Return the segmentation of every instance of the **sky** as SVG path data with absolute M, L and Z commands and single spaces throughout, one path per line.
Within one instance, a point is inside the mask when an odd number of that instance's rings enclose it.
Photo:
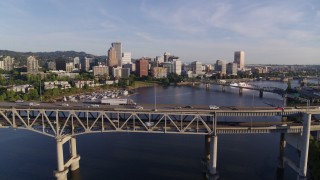
M 234 58 L 234 51 L 243 50 L 245 54 L 245 64 L 320 64 L 320 0 L 267 0 L 263 1 L 255 0 L 66 0 L 7 0 L 0 2 L 0 49 L 25 52 L 56 51 L 64 51 L 69 50 L 82 51 L 96 55 L 105 55 L 113 42 L 121 42 L 123 51 L 132 53 L 132 58 L 139 58 L 145 56 L 153 58 L 167 52 L 179 57 L 183 62 L 200 61 L 204 63 L 214 63 L 218 59 L 232 62 Z

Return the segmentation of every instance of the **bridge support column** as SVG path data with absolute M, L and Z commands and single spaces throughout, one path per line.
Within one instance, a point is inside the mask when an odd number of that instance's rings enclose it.
M 209 171 L 207 175 L 209 180 L 214 180 L 218 178 L 217 167 L 217 139 L 218 141 L 217 135 L 214 135 L 210 137 L 210 152 L 209 167 L 208 169 Z
M 69 170 L 68 168 L 71 167 L 71 171 L 74 171 L 80 168 L 79 163 L 80 157 L 81 156 L 77 155 L 76 145 L 76 141 L 75 137 L 68 136 L 68 137 L 61 138 L 57 138 L 56 142 L 57 144 L 57 164 L 58 166 L 57 171 L 54 171 L 54 174 L 57 179 L 58 180 L 67 180 L 67 174 Z M 70 157 L 65 164 L 64 160 L 63 149 L 63 144 L 67 142 L 69 141 L 70 155 Z
M 223 84 L 221 87 L 222 92 L 225 92 L 225 86 Z
M 243 94 L 243 88 L 240 87 L 239 90 L 239 95 L 242 96 Z
M 65 168 L 64 164 L 63 149 L 63 140 L 61 139 L 57 139 L 57 164 L 58 168 L 57 171 L 54 172 L 55 176 L 57 179 L 58 180 L 67 180 L 67 178 L 68 168 Z
M 204 150 L 203 165 L 203 173 L 206 174 L 208 173 L 209 166 L 210 154 L 210 135 L 205 135 L 205 143 L 204 141 L 205 145 Z
M 287 105 L 287 94 L 284 94 L 283 97 L 283 106 L 286 107 Z
M 76 141 L 75 137 L 72 137 L 70 141 L 71 141 L 71 148 L 70 146 L 71 150 L 71 159 L 73 159 L 73 160 L 71 164 L 71 171 L 75 171 L 75 170 L 79 169 L 80 166 L 79 165 L 80 156 L 77 153 L 76 145 Z
M 259 90 L 259 97 L 262 98 L 263 96 L 263 90 Z
M 208 90 L 210 88 L 210 84 L 208 83 L 206 83 L 206 89 Z
M 285 151 L 286 144 L 285 137 L 285 133 L 281 133 L 280 136 L 280 144 L 279 149 L 280 149 L 279 153 L 278 166 L 279 169 L 281 170 L 285 169 L 284 168 L 285 161 L 284 163 Z
M 302 178 L 306 178 L 307 176 L 307 165 L 308 161 L 309 143 L 310 134 L 311 120 L 311 114 L 304 114 L 303 121 L 303 127 L 302 140 L 302 144 L 300 156 L 299 171 L 299 176 Z

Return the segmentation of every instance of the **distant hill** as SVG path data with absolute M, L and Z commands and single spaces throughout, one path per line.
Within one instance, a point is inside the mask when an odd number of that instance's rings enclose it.
M 88 54 L 84 52 L 69 51 L 65 51 L 45 52 L 20 52 L 5 50 L 0 50 L 0 56 L 6 57 L 4 56 L 10 56 L 15 58 L 15 64 L 19 66 L 23 66 L 26 65 L 26 61 L 28 56 L 35 56 L 39 61 L 39 65 L 42 66 L 48 61 L 53 61 L 58 58 L 64 58 L 71 61 L 76 57 L 82 58 L 86 57 L 95 58 L 101 60 L 107 59 L 106 58 L 106 56 L 95 56 L 91 54 Z

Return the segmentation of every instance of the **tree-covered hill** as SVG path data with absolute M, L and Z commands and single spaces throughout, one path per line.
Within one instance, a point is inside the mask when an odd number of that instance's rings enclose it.
M 64 58 L 68 60 L 73 60 L 74 57 L 84 58 L 85 57 L 96 58 L 100 59 L 104 59 L 107 57 L 105 56 L 97 56 L 83 52 L 69 51 L 65 51 L 45 52 L 18 52 L 6 50 L 0 50 L 0 57 L 3 56 L 0 59 L 0 60 L 5 57 L 7 56 L 14 57 L 15 59 L 15 64 L 18 66 L 22 66 L 26 65 L 26 61 L 28 56 L 36 56 L 36 57 L 39 61 L 39 65 L 41 66 L 45 64 L 45 62 L 49 61 L 53 61 L 58 58 Z

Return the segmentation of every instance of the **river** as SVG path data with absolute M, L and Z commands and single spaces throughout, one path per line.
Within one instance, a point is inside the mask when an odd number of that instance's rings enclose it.
M 202 174 L 201 158 L 204 152 L 204 136 L 198 135 L 139 134 L 131 133 L 107 133 L 103 134 L 82 135 L 77 137 L 77 150 L 81 157 L 80 164 L 80 170 L 75 173 L 69 174 L 69 178 L 74 180 L 99 179 L 123 180 L 132 179 L 177 180 L 200 180 L 205 179 Z M 277 161 L 279 150 L 279 134 L 261 134 L 257 135 L 218 135 L 218 157 L 217 168 L 221 179 L 226 180 L 242 179 L 261 180 L 283 179 L 287 180 L 296 179 L 297 175 L 286 165 L 283 178 L 277 177 Z M 35 133 L 22 130 L 0 129 L 0 179 L 33 179 L 54 179 L 53 172 L 56 167 L 56 149 L 55 140 Z M 243 95 L 239 96 L 237 88 L 228 88 L 223 93 L 218 85 L 207 90 L 202 86 L 194 88 L 190 87 L 178 86 L 160 87 L 154 87 L 137 89 L 135 94 L 130 97 L 137 102 L 154 104 L 156 91 L 156 98 L 157 104 L 169 104 L 192 105 L 201 104 L 223 106 L 266 106 L 271 105 L 280 106 L 284 103 L 281 96 L 270 93 L 264 93 L 264 98 L 259 98 L 259 92 L 248 90 L 243 90 Z M 287 154 L 297 160 L 297 151 L 288 148 Z M 284 87 L 285 85 L 279 82 L 271 82 L 272 86 Z M 276 117 L 271 120 L 280 121 L 280 117 Z M 65 144 L 65 158 L 68 152 Z M 267 82 L 255 82 L 258 84 Z

